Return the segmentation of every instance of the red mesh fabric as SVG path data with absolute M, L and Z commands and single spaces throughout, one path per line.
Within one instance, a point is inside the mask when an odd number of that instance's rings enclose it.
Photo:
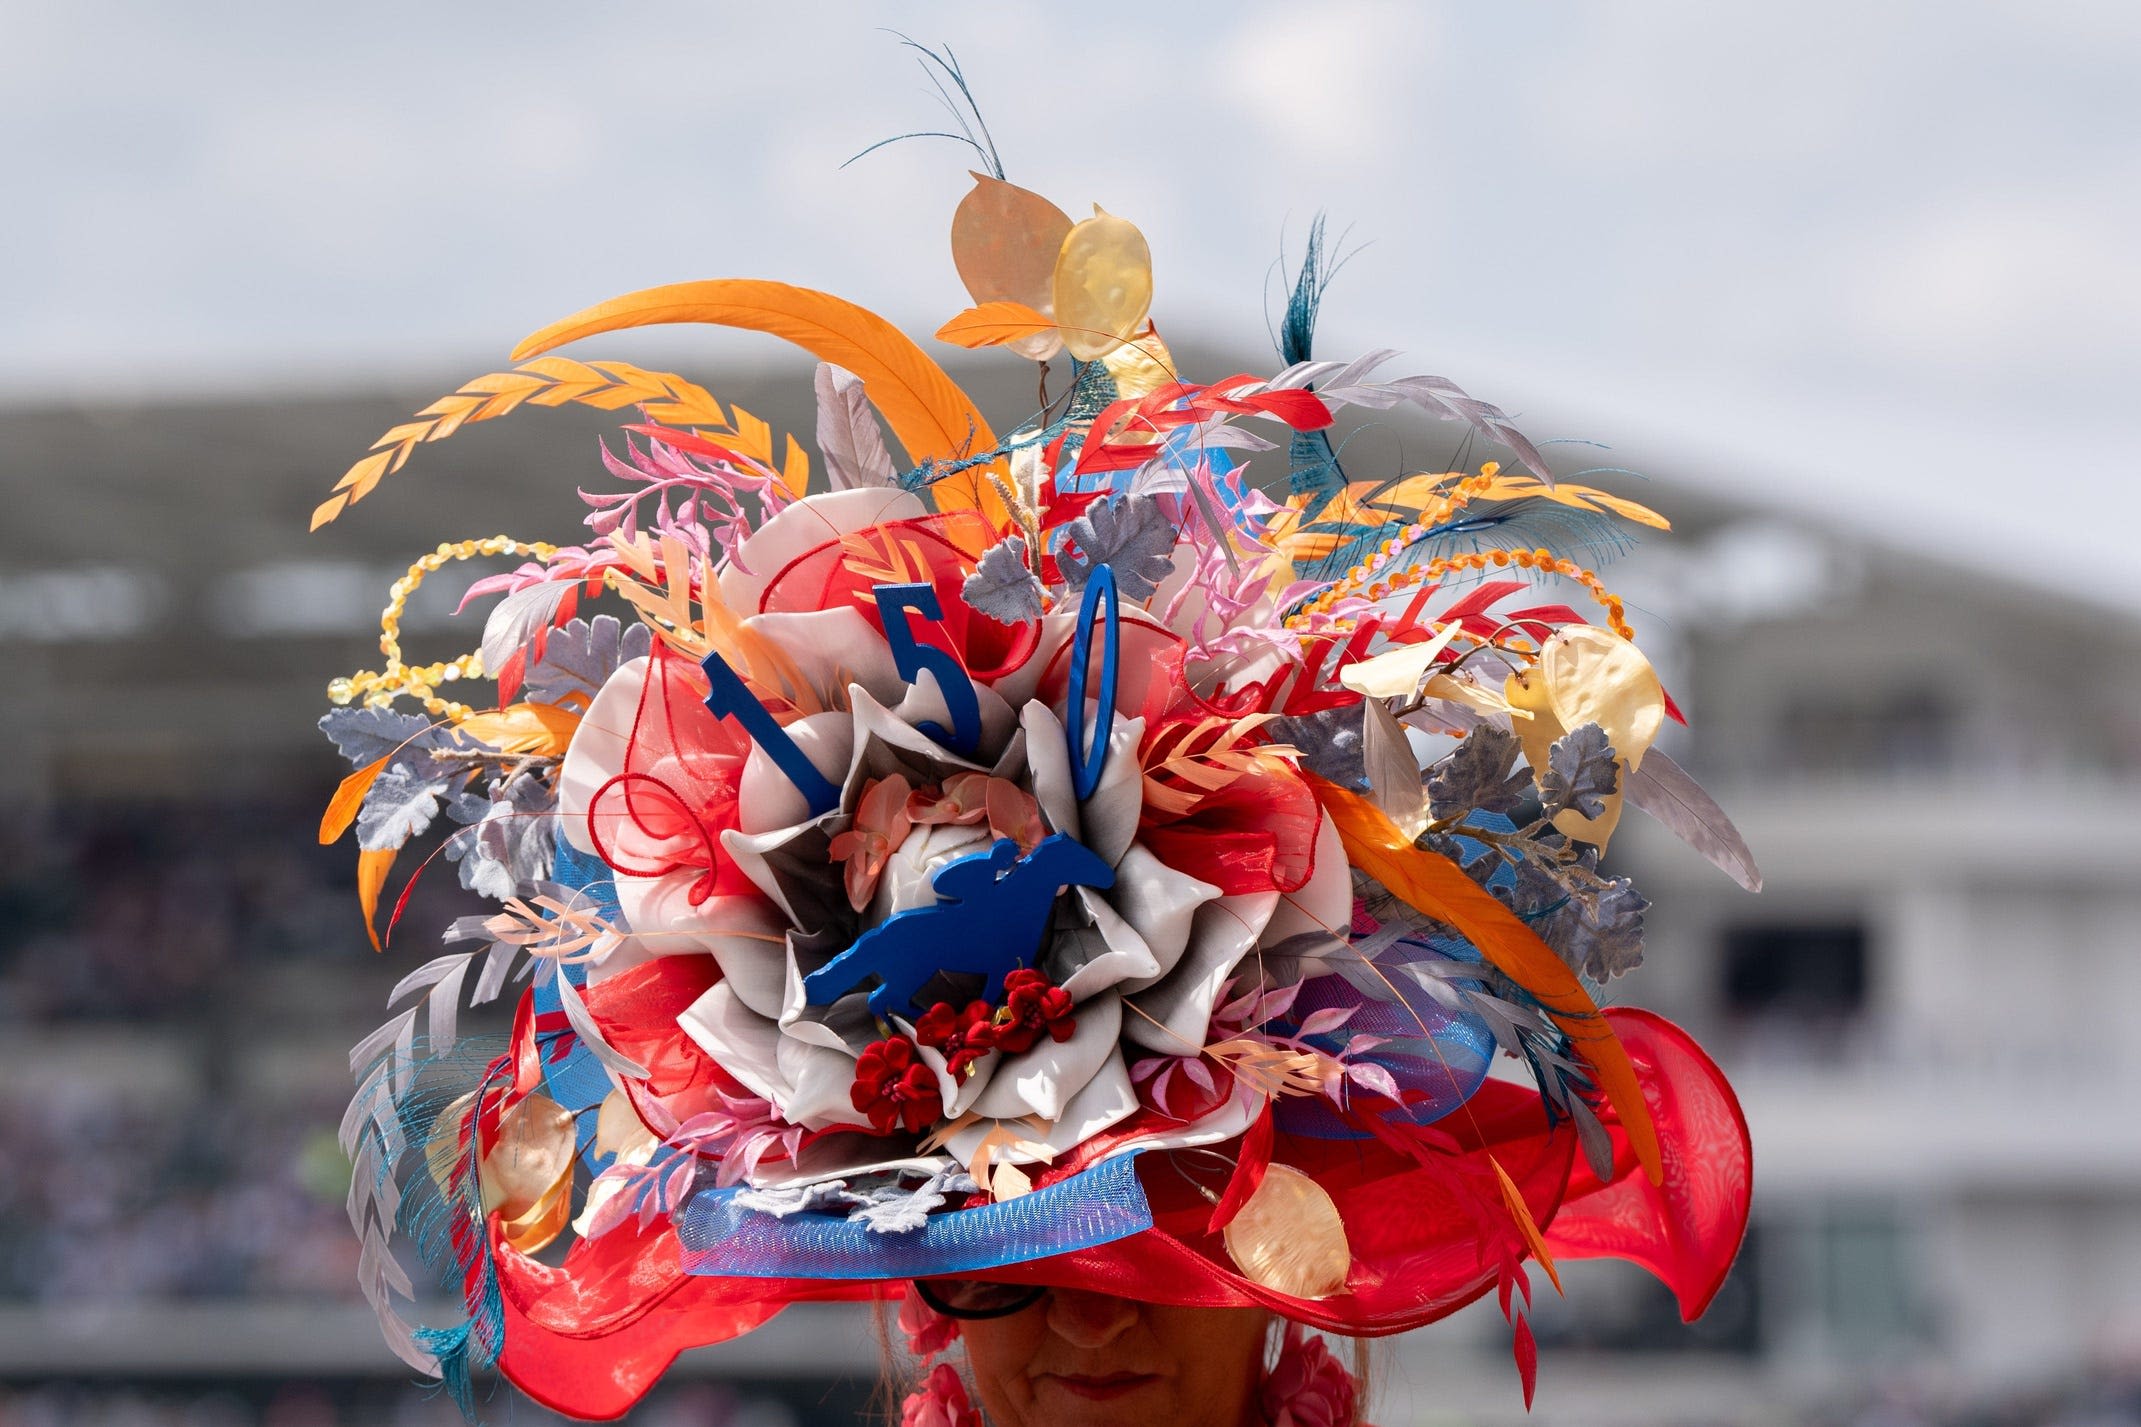
M 752 884 L 719 852 L 720 833 L 737 825 L 737 798 L 742 769 L 751 747 L 749 738 L 733 720 L 717 719 L 703 704 L 709 687 L 700 667 L 657 641 L 628 740 L 623 770 L 596 792 L 587 813 L 588 833 L 600 858 L 621 875 L 652 878 L 688 870 L 701 874 L 690 895 L 695 904 L 717 894 L 752 891 Z
M 1159 652 L 1138 706 L 1146 725 L 1139 754 L 1149 774 L 1156 771 L 1172 792 L 1194 798 L 1194 805 L 1179 811 L 1147 797 L 1140 816 L 1139 840 L 1168 866 L 1216 885 L 1227 895 L 1298 891 L 1311 877 L 1321 809 L 1305 781 L 1275 759 L 1244 772 L 1213 758 L 1205 767 L 1234 774 L 1218 788 L 1165 771 L 1169 764 L 1213 754 L 1232 738 L 1239 711 L 1201 698 L 1186 682 L 1183 650 L 1179 642 Z
M 958 656 L 973 679 L 988 681 L 1019 667 L 1036 647 L 1039 626 L 1030 622 L 1006 626 L 972 609 L 962 596 L 963 583 L 995 536 L 975 511 L 960 511 L 884 523 L 825 542 L 793 560 L 773 576 L 760 599 L 760 612 L 810 612 L 852 604 L 877 622 L 873 588 L 880 583 L 929 583 L 945 616 L 934 622 L 912 617 L 918 637 Z
M 1722 1072 L 1683 1030 L 1648 1011 L 1615 1008 L 1606 1012 L 1642 1079 L 1647 1104 L 1657 1126 L 1664 1174 L 1659 1186 L 1631 1168 L 1632 1155 L 1616 1118 L 1603 1114 L 1615 1143 L 1615 1178 L 1603 1185 L 1578 1158 L 1562 1209 L 1546 1233 L 1550 1250 L 1559 1257 L 1617 1257 L 1642 1265 L 1674 1291 L 1684 1319 L 1692 1321 L 1708 1307 L 1728 1273 L 1744 1233 L 1751 1197 L 1751 1142 L 1742 1109 Z
M 721 1105 L 717 1092 L 739 1097 L 749 1093 L 677 1028 L 677 1017 L 721 977 L 711 955 L 666 955 L 585 988 L 582 998 L 608 1044 L 650 1071 L 645 1080 L 628 1082 L 626 1089 L 640 1115 L 658 1134 L 660 1117 L 650 1114 L 643 1100 L 658 1102 L 673 1125 Z
M 1314 869 L 1314 845 L 1322 811 L 1304 782 L 1287 773 L 1250 773 L 1200 798 L 1195 809 L 1176 817 L 1158 812 L 1148 803 L 1140 820 L 1139 841 L 1169 867 L 1212 884 L 1228 895 L 1268 891 L 1295 892 L 1307 883 Z
M 1211 1205 L 1159 1154 L 1140 1161 L 1140 1174 L 1156 1216 L 1153 1230 L 1102 1248 L 994 1270 L 991 1279 L 1102 1289 L 1146 1301 L 1198 1306 L 1265 1306 L 1301 1323 L 1351 1334 L 1384 1335 L 1436 1321 L 1494 1285 L 1516 1231 L 1495 1196 L 1489 1154 L 1510 1174 L 1557 1255 L 1626 1257 L 1658 1274 L 1680 1295 L 1684 1312 L 1700 1312 L 1728 1269 L 1745 1226 L 1749 1163 L 1744 1123 L 1716 1067 L 1676 1027 L 1646 1012 L 1607 1011 L 1642 1075 L 1667 1156 L 1666 1184 L 1653 1188 L 1642 1177 L 1616 1125 L 1615 1177 L 1602 1185 L 1583 1167 L 1567 1123 L 1549 1132 L 1534 1090 L 1490 1080 L 1462 1111 L 1424 1133 L 1426 1164 L 1379 1140 L 1333 1141 L 1276 1136 L 1273 1158 L 1315 1175 L 1344 1217 L 1355 1264 L 1346 1294 L 1306 1301 L 1253 1284 L 1233 1271 L 1219 1238 L 1209 1232 Z M 503 1371 L 529 1394 L 556 1410 L 587 1417 L 612 1417 L 628 1409 L 682 1349 L 747 1332 L 790 1301 L 870 1298 L 897 1285 L 824 1281 L 695 1278 L 681 1272 L 674 1235 L 623 1227 L 599 1240 L 576 1243 L 557 1269 L 496 1245 L 508 1326 Z M 1106 1147 L 1099 1140 L 1045 1172 L 1044 1181 L 1075 1172 Z

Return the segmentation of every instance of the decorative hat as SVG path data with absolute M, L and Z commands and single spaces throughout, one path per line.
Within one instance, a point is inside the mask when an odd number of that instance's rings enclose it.
M 1147 240 L 1122 216 L 1073 217 L 996 173 L 979 175 L 952 219 L 952 257 L 973 301 L 936 338 L 1038 364 L 1042 395 L 1001 431 L 917 343 L 850 301 L 773 281 L 692 281 L 606 301 L 534 334 L 512 358 L 385 434 L 314 515 L 316 529 L 365 499 L 426 443 L 526 408 L 575 404 L 631 413 L 600 457 L 577 545 L 499 536 L 438 546 L 393 587 L 378 670 L 335 681 L 323 728 L 355 766 L 325 816 L 324 841 L 356 828 L 361 908 L 375 935 L 396 858 L 434 841 L 475 901 L 351 1058 L 361 1086 L 343 1126 L 364 1287 L 397 1354 L 467 1396 L 470 1371 L 491 1365 L 548 1407 L 597 1419 L 626 1411 L 683 1349 L 742 1335 L 796 1301 L 893 1297 L 918 1281 L 938 1308 L 1004 1312 L 1057 1285 L 1176 1305 L 1263 1306 L 1298 1325 L 1369 1336 L 1415 1328 L 1496 1292 L 1530 1396 L 1532 1274 L 1587 1255 L 1633 1259 L 1700 1314 L 1732 1263 L 1748 1214 L 1749 1142 L 1730 1086 L 1688 1035 L 1648 1011 L 1599 1005 L 1602 987 L 1641 960 L 1646 900 L 1604 859 L 1627 807 L 1649 814 L 1750 889 L 1759 877 L 1729 819 L 1653 742 L 1676 710 L 1594 565 L 1660 516 L 1628 499 L 1562 479 L 1502 412 L 1440 376 L 1390 375 L 1394 352 L 1313 360 L 1310 338 L 1330 263 L 1316 231 L 1286 309 L 1279 371 L 1191 379 L 1154 326 Z M 814 443 L 783 432 L 681 376 L 578 354 L 582 338 L 664 323 L 715 323 L 779 336 L 817 357 Z M 409 592 L 450 560 L 508 555 L 520 563 L 472 586 L 489 605 L 477 651 L 427 668 L 404 662 L 396 629 Z M 1505 457 L 1452 471 L 1358 473 L 1329 434 L 1350 413 L 1413 407 Z M 404 1242 L 437 1274 L 460 1319 L 415 1327 Z M 463 1009 L 512 998 L 505 1039 L 458 1036 Z

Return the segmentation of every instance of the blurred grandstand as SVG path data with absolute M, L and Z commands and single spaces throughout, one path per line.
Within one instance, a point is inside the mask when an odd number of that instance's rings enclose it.
M 1769 873 L 1769 891 L 1749 900 L 1664 838 L 1631 833 L 1622 849 L 1655 902 L 1649 963 L 1634 992 L 1715 1045 L 1748 1100 L 1759 1173 L 1756 1232 L 1718 1307 L 1692 1327 L 1632 1271 L 1576 1265 L 1567 1310 L 1542 1304 L 1539 1424 L 1821 1424 L 1825 1427 L 2114 1427 L 2141 1423 L 2141 1066 L 2127 1031 L 2141 996 L 2131 841 L 2120 838 L 2141 780 L 2141 624 L 2130 613 L 1892 554 L 1798 516 L 1728 504 L 1657 452 L 1615 456 L 1668 478 L 1644 493 L 1680 530 L 1630 556 L 1618 580 L 1696 730 L 1675 750 L 1734 812 Z M 571 531 L 599 418 L 535 411 L 426 451 L 366 506 L 312 538 L 305 515 L 346 458 L 435 392 L 373 399 L 0 412 L 0 488 L 16 515 L 0 535 L 0 955 L 0 1423 L 304 1427 L 459 1420 L 386 1353 L 357 1295 L 334 1125 L 347 1094 L 345 1049 L 467 895 L 436 869 L 417 887 L 386 956 L 367 949 L 350 889 L 350 852 L 316 847 L 312 830 L 341 770 L 313 728 L 327 679 L 370 662 L 385 585 L 439 538 Z M 877 1350 L 860 1314 L 822 1308 L 698 1357 L 634 1416 L 652 1424 L 851 1423 L 870 1387 Z M 1500 1323 L 1461 1317 L 1389 1351 L 1376 1419 L 1387 1426 L 1523 1421 Z M 448 628 L 453 572 L 426 587 L 405 628 L 415 644 L 458 655 L 475 632 Z M 785 429 L 811 429 L 791 392 L 711 382 Z M 1404 435 L 1416 469 L 1448 458 L 1447 436 Z M 551 1420 L 499 1397 L 492 1416 Z

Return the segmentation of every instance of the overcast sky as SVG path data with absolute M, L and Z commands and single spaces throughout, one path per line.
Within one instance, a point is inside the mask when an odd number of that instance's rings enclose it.
M 2137 526 L 2141 353 L 2141 6 L 2126 0 L 1743 4 L 1414 3 L 926 5 L 196 3 L 0 0 L 0 401 L 326 386 L 487 371 L 524 332 L 596 298 L 691 276 L 770 276 L 830 289 L 924 330 L 965 304 L 945 247 L 968 156 L 945 142 L 903 143 L 840 169 L 865 144 L 943 118 L 882 20 L 959 51 L 1013 178 L 1077 214 L 1097 200 L 1151 237 L 1163 332 L 1261 345 L 1272 259 L 1319 208 L 1365 245 L 1326 308 L 1323 355 L 1385 344 L 1542 424 L 1534 435 L 1588 437 L 1670 454 L 1674 471 L 1839 511 L 1947 551 L 2013 549 L 2051 577 L 2116 564 Z M 2141 610 L 2141 569 L 2083 578 Z

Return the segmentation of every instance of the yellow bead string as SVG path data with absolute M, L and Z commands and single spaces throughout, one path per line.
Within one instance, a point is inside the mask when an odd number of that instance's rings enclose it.
M 1379 573 L 1410 544 L 1420 538 L 1429 526 L 1416 522 L 1382 544 L 1364 561 L 1286 620 L 1288 627 L 1299 627 L 1330 610 L 1337 602 L 1358 593 L 1378 602 L 1407 587 L 1459 570 L 1476 571 L 1513 565 L 1562 575 L 1584 586 L 1606 611 L 1611 629 L 1622 638 L 1634 641 L 1634 632 L 1625 619 L 1625 603 L 1607 589 L 1595 573 L 1542 547 L 1535 550 L 1467 552 L 1395 570 L 1378 580 Z M 1334 621 L 1341 630 L 1354 628 L 1356 621 L 1341 619 Z
M 485 676 L 480 652 L 471 652 L 452 660 L 412 667 L 404 663 L 400 639 L 401 624 L 408 600 L 427 577 L 450 562 L 482 556 L 513 554 L 547 562 L 559 548 L 546 542 L 523 542 L 502 535 L 443 544 L 411 565 L 405 575 L 390 587 L 390 599 L 381 616 L 380 649 L 387 662 L 381 671 L 363 671 L 331 681 L 327 690 L 330 702 L 341 707 L 361 699 L 367 707 L 389 707 L 397 697 L 415 698 L 432 716 L 454 722 L 474 712 L 469 706 L 442 698 L 435 693 L 438 684 Z

